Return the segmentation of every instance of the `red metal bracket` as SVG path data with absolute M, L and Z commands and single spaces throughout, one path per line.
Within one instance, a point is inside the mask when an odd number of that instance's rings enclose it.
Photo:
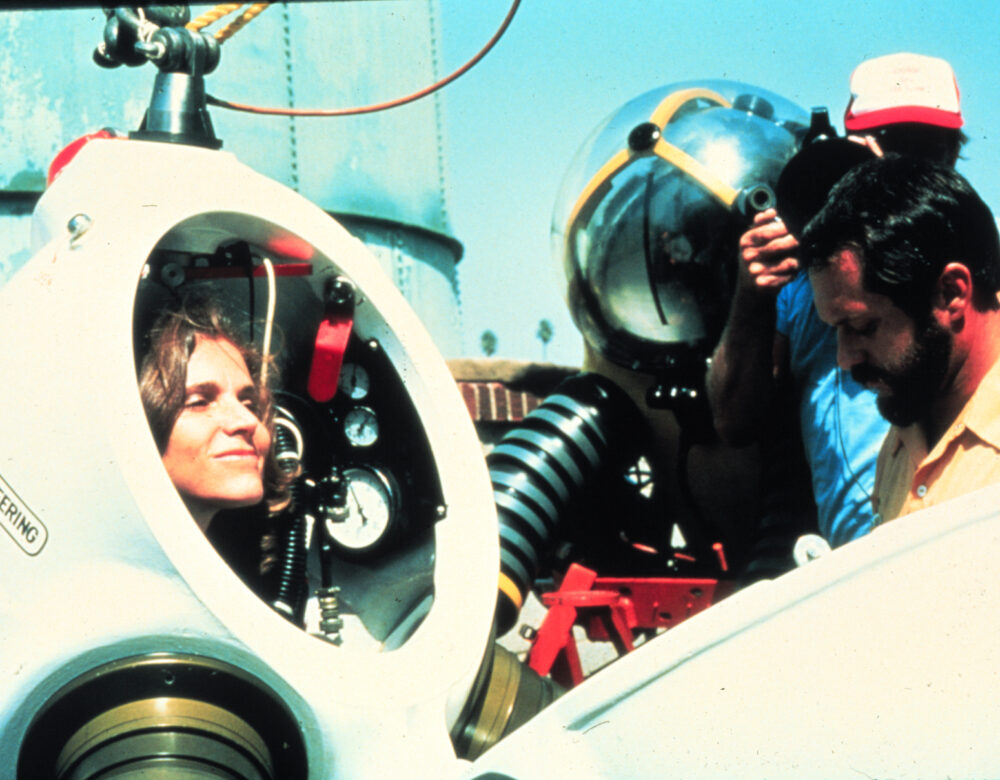
M 701 611 L 733 591 L 732 583 L 711 579 L 673 578 L 598 578 L 596 572 L 574 563 L 570 565 L 557 591 L 541 594 L 541 600 L 549 609 L 534 638 L 526 663 L 541 676 L 549 675 L 564 687 L 573 687 L 584 679 L 579 653 L 572 631 L 573 625 L 582 625 L 590 641 L 611 641 L 620 655 L 634 649 L 634 631 L 639 630 L 664 630 Z
M 731 593 L 734 585 L 729 581 L 703 578 L 596 578 L 593 588 L 615 593 L 620 599 L 627 602 L 636 615 L 633 628 L 661 630 L 671 628 Z M 590 641 L 614 641 L 614 637 L 609 636 L 602 621 L 591 618 L 583 624 Z
M 573 593 L 587 593 L 596 578 L 596 572 L 574 563 L 569 567 L 558 591 L 553 594 L 543 594 L 543 604 L 550 595 L 553 600 L 529 652 L 528 665 L 542 676 L 551 675 L 553 679 L 566 687 L 572 687 L 583 680 L 582 669 L 572 630 L 579 611 L 570 601 Z M 555 603 L 554 598 L 562 595 L 563 601 Z

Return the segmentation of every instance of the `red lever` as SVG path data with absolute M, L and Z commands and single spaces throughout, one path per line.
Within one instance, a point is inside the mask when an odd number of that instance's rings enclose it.
M 353 317 L 346 313 L 342 316 L 331 316 L 321 321 L 317 331 L 307 387 L 310 397 L 317 402 L 326 402 L 333 398 L 336 392 L 345 352 L 353 324 Z

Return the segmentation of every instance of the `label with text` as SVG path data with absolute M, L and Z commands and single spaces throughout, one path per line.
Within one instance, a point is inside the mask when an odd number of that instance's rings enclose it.
M 0 476 L 0 524 L 8 534 L 24 552 L 31 556 L 39 554 L 47 542 L 48 532 L 41 520 L 33 513 L 4 479 Z

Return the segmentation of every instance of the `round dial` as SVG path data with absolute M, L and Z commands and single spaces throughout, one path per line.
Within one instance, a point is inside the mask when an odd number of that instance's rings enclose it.
M 358 552 L 367 551 L 377 546 L 389 537 L 397 522 L 397 499 L 396 492 L 389 478 L 379 470 L 362 466 L 346 468 L 342 473 L 346 484 L 346 516 L 341 520 L 326 519 L 326 530 L 333 541 L 343 548 Z
M 364 398 L 368 395 L 370 388 L 370 378 L 368 372 L 363 366 L 353 363 L 345 363 L 342 368 L 338 384 L 339 389 L 347 395 L 351 400 L 359 400 Z
M 352 447 L 369 447 L 378 440 L 379 432 L 378 420 L 374 411 L 368 407 L 361 406 L 351 409 L 344 417 L 344 434 Z

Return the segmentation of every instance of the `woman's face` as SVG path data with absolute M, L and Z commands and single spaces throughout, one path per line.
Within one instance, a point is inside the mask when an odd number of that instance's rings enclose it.
M 270 447 L 270 434 L 259 418 L 259 394 L 240 352 L 230 341 L 198 335 L 188 363 L 184 404 L 171 432 L 162 459 L 168 473 L 192 514 L 203 530 L 219 509 L 249 506 L 261 501 L 264 493 L 262 476 L 266 456 Z

